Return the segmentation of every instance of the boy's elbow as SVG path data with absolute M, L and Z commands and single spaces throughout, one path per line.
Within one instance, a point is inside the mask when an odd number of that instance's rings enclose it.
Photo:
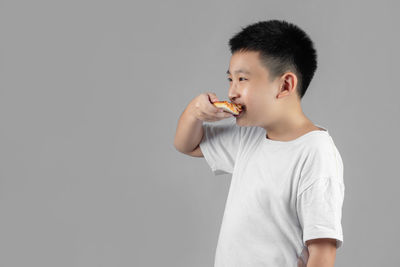
M 204 157 L 204 156 L 199 145 L 194 149 L 194 150 L 188 153 L 185 154 L 192 156 L 193 157 Z
M 174 141 L 174 145 L 173 143 L 175 149 L 179 152 L 184 153 L 176 143 Z
M 179 152 L 185 154 L 189 153 L 185 150 L 183 149 L 182 148 L 179 144 L 178 144 L 175 142 L 174 141 L 174 145 L 173 143 L 175 149 Z
M 194 157 L 204 157 L 201 150 L 199 144 L 194 150 L 190 151 L 187 151 L 182 149 L 174 143 L 174 145 L 175 149 L 181 153 Z

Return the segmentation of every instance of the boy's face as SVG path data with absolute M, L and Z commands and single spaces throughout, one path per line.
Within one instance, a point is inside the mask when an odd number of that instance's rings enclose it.
M 240 116 L 236 117 L 236 123 L 240 126 L 257 126 L 264 127 L 272 123 L 277 120 L 280 113 L 279 109 L 277 96 L 279 93 L 281 79 L 278 76 L 273 82 L 269 81 L 269 71 L 261 63 L 259 56 L 259 52 L 248 51 L 246 52 L 235 52 L 231 57 L 228 76 L 230 86 L 228 95 L 231 102 L 238 103 L 245 105 L 245 110 Z

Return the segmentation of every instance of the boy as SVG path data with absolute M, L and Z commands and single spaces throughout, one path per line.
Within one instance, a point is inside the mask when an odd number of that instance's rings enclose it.
M 312 123 L 302 111 L 301 102 L 317 67 L 317 56 L 312 42 L 305 32 L 293 24 L 281 20 L 259 21 L 244 28 L 228 41 L 232 55 L 227 73 L 230 86 L 228 95 L 231 102 L 245 106 L 245 111 L 236 117 L 211 104 L 219 99 L 214 93 L 203 93 L 191 101 L 179 119 L 174 144 L 178 151 L 196 157 L 204 157 L 215 175 L 233 173 L 219 236 L 215 257 L 215 267 L 255 267 L 259 266 L 288 267 L 300 266 L 315 267 L 334 266 L 336 251 L 342 244 L 343 238 L 341 223 L 342 208 L 344 197 L 343 166 L 342 159 L 326 127 Z M 228 117 L 227 123 L 202 123 L 218 121 Z

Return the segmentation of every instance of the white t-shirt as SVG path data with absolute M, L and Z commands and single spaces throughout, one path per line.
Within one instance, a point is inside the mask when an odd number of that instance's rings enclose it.
M 260 127 L 239 127 L 234 117 L 220 121 L 203 123 L 204 134 L 200 146 L 202 152 L 214 175 L 230 173 L 232 177 L 215 254 L 215 267 L 248 267 L 268 266 L 291 267 L 306 266 L 309 255 L 305 242 L 310 239 L 321 238 L 333 238 L 337 240 L 337 249 L 342 245 L 343 237 L 341 221 L 344 196 L 343 165 L 342 159 L 327 129 L 315 124 L 326 131 L 314 130 L 290 141 L 279 141 L 266 138 L 266 130 Z

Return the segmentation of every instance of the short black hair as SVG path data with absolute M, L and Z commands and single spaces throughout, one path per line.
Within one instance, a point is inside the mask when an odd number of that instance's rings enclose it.
M 266 21 L 260 21 L 244 27 L 229 40 L 230 49 L 232 54 L 238 51 L 242 52 L 249 51 L 260 52 L 260 59 L 264 66 L 269 70 L 272 82 L 277 77 L 282 75 L 287 71 L 291 71 L 296 74 L 298 80 L 298 84 L 296 89 L 298 96 L 302 99 L 312 79 L 317 68 L 317 54 L 312 41 L 308 35 L 301 29 L 292 23 L 282 20 L 270 20 Z

